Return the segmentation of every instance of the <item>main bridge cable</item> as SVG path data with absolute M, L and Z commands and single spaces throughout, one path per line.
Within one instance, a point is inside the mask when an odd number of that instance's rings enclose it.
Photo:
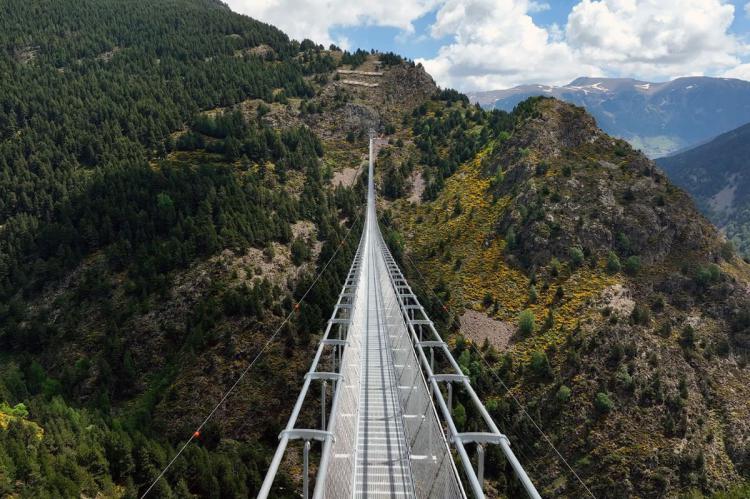
M 493 370 L 491 365 L 482 352 L 476 346 L 473 341 L 469 340 L 469 343 L 493 375 L 500 383 L 521 411 L 524 416 L 528 418 L 536 429 L 565 465 L 592 498 L 596 499 L 596 497 L 590 489 L 560 452 L 540 426 L 526 410 L 523 405 L 513 393 L 497 373 Z M 401 253 L 409 262 L 411 266 L 416 272 L 423 285 L 437 300 L 444 311 L 448 311 L 447 305 L 443 301 L 429 285 L 426 279 L 408 252 L 404 251 Z M 456 326 L 459 332 L 463 333 L 459 320 L 454 317 L 451 323 Z M 388 227 L 393 230 L 392 224 L 387 223 Z M 381 217 L 381 221 L 386 222 L 385 218 Z
M 292 309 L 275 331 L 268 339 L 260 350 L 231 386 L 225 392 L 219 401 L 182 446 L 168 464 L 164 467 L 145 492 L 141 495 L 141 499 L 145 498 L 176 461 L 193 440 L 197 438 L 203 428 L 227 399 L 264 353 L 290 319 L 298 310 L 300 305 L 305 299 L 317 283 L 344 245 L 353 229 L 357 224 L 361 216 L 361 209 L 360 209 L 346 233 L 336 246 L 335 251 L 318 273 L 311 284 L 300 298 L 295 304 Z

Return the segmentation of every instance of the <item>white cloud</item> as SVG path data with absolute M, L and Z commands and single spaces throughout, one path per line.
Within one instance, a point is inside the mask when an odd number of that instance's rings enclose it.
M 502 88 L 525 83 L 561 84 L 579 76 L 630 76 L 644 79 L 661 80 L 684 75 L 717 74 L 748 77 L 750 72 L 742 57 L 749 54 L 748 47 L 729 31 L 736 9 L 726 0 L 580 0 L 571 10 L 566 21 L 548 26 L 537 25 L 530 14 L 550 9 L 549 2 L 538 0 L 401 0 L 397 2 L 354 0 L 227 0 L 233 9 L 277 26 L 296 39 L 309 38 L 319 43 L 336 43 L 344 48 L 350 48 L 347 39 L 333 39 L 332 28 L 372 25 L 400 29 L 399 40 L 419 40 L 430 35 L 436 40 L 449 39 L 432 58 L 419 59 L 440 85 L 468 90 Z M 414 22 L 431 11 L 436 11 L 436 20 L 426 33 L 415 33 Z M 744 9 L 750 16 L 750 1 Z
M 737 55 L 743 49 L 738 40 L 728 32 L 734 17 L 734 6 L 718 0 L 583 0 L 571 10 L 566 28 L 566 41 L 580 60 L 599 66 L 609 74 L 635 75 L 647 78 L 662 78 L 690 73 L 703 73 L 726 69 L 739 63 Z
M 729 70 L 720 75 L 727 78 L 734 78 L 746 80 L 750 81 L 750 63 L 743 63 L 745 64 L 740 64 Z
M 430 30 L 434 37 L 452 36 L 453 42 L 442 47 L 435 58 L 419 60 L 441 85 L 452 86 L 466 90 L 500 88 L 522 83 L 543 82 L 561 83 L 569 81 L 579 75 L 597 73 L 597 68 L 581 63 L 566 44 L 555 40 L 547 30 L 536 25 L 528 14 L 531 4 L 524 0 L 447 0 L 437 12 L 437 20 Z
M 453 36 L 452 43 L 441 48 L 436 57 L 420 61 L 434 74 L 440 84 L 454 86 L 465 90 L 499 88 L 525 83 L 562 83 L 580 75 L 632 76 L 647 79 L 666 79 L 677 76 L 724 72 L 740 64 L 739 56 L 747 50 L 729 30 L 734 17 L 734 7 L 721 0 L 582 0 L 571 10 L 564 28 L 558 26 L 542 27 L 535 24 L 529 13 L 538 8 L 538 3 L 522 0 L 447 0 L 438 11 L 437 21 L 432 28 L 433 36 Z
M 433 9 L 439 0 L 402 0 L 395 6 L 389 2 L 354 0 L 226 0 L 229 6 L 236 12 L 242 13 L 277 26 L 291 37 L 300 40 L 308 37 L 317 43 L 329 44 L 339 42 L 331 38 L 330 29 L 336 27 L 348 27 L 370 25 L 397 28 L 407 33 L 414 33 L 414 27 L 412 22 Z
M 551 9 L 550 3 L 544 2 L 538 2 L 534 0 L 529 0 L 528 12 L 532 13 L 541 12 L 547 11 Z
M 749 2 L 745 4 L 744 9 L 745 13 L 747 17 L 750 17 L 750 2 Z

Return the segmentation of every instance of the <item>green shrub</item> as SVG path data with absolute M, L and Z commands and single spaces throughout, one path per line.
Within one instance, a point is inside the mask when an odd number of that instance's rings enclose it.
M 627 274 L 632 275 L 636 275 L 639 271 L 641 267 L 641 260 L 639 256 L 635 255 L 629 257 L 625 262 L 624 269 Z
M 452 416 L 455 423 L 459 430 L 464 428 L 466 421 L 466 411 L 463 405 L 458 401 L 453 409 L 453 414 Z
M 693 327 L 688 324 L 683 329 L 681 333 L 680 339 L 680 343 L 684 348 L 689 349 L 694 348 L 695 338 L 695 332 Z
M 569 401 L 571 397 L 571 389 L 565 385 L 561 385 L 558 390 L 556 394 L 556 400 L 560 403 L 565 403 Z
M 667 321 L 665 321 L 659 328 L 658 332 L 661 337 L 668 338 L 671 334 L 671 324 Z
M 303 239 L 299 238 L 295 238 L 291 245 L 291 258 L 294 265 L 298 266 L 310 258 L 311 254 L 309 246 Z
M 0 412 L 13 416 L 21 418 L 26 418 L 29 414 L 28 410 L 24 403 L 19 403 L 12 407 L 5 402 L 1 402 L 0 405 Z
M 619 232 L 616 236 L 616 243 L 617 247 L 621 252 L 621 253 L 625 255 L 629 253 L 633 250 L 631 242 L 628 236 L 622 232 Z
M 273 244 L 269 243 L 264 247 L 263 253 L 266 258 L 266 259 L 270 261 L 274 259 L 275 255 L 275 250 Z
M 519 318 L 519 328 L 520 332 L 524 335 L 529 335 L 533 333 L 535 328 L 535 317 L 532 311 L 527 309 L 520 313 Z
M 554 325 L 554 315 L 553 308 L 550 308 L 546 316 L 545 321 L 543 326 L 545 331 L 551 330 Z
M 724 260 L 730 260 L 734 257 L 735 253 L 735 245 L 730 241 L 726 241 L 728 242 L 723 243 L 721 247 L 721 255 Z
M 529 303 L 533 304 L 537 303 L 538 299 L 538 294 L 535 285 L 532 284 L 529 289 L 529 295 L 528 300 L 529 298 Z
M 721 271 L 719 267 L 713 263 L 707 266 L 700 266 L 697 270 L 694 279 L 697 285 L 702 288 L 707 287 L 719 281 L 721 276 Z
M 640 304 L 636 304 L 633 309 L 631 315 L 631 319 L 634 324 L 638 324 L 645 325 L 649 323 L 650 319 L 650 314 L 647 308 Z
M 575 246 L 570 248 L 569 249 L 569 256 L 572 263 L 574 267 L 579 267 L 584 261 L 584 254 L 580 247 Z
M 550 262 L 550 275 L 554 277 L 558 276 L 560 272 L 560 263 L 558 259 L 556 258 L 552 258 Z
M 618 273 L 621 269 L 621 264 L 619 258 L 615 252 L 611 251 L 608 253 L 607 264 L 607 271 L 611 273 Z
M 624 365 L 615 373 L 615 378 L 618 384 L 624 388 L 625 390 L 632 391 L 634 385 L 632 377 Z
M 492 294 L 488 292 L 484 295 L 482 302 L 483 306 L 486 308 L 490 307 L 494 302 L 494 299 Z
M 651 307 L 653 311 L 658 313 L 663 311 L 665 307 L 666 304 L 664 299 L 663 296 L 659 295 L 654 300 L 651 306 Z
M 614 407 L 614 402 L 610 398 L 608 394 L 604 392 L 598 392 L 595 397 L 594 401 L 594 405 L 596 410 L 599 414 L 605 414 L 610 412 Z
M 506 234 L 505 240 L 506 242 L 506 247 L 508 250 L 512 250 L 516 247 L 517 240 L 514 228 L 511 226 L 508 230 Z
M 530 367 L 532 371 L 536 376 L 543 377 L 547 377 L 551 375 L 551 369 L 546 353 L 539 351 L 534 351 L 531 356 Z

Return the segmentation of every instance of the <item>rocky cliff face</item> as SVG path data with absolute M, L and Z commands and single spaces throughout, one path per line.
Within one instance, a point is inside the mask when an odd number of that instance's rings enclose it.
M 486 389 L 482 393 L 533 469 L 545 471 L 534 476 L 545 494 L 577 497 L 585 492 L 530 425 L 493 373 L 498 373 L 598 497 L 657 496 L 695 489 L 709 492 L 734 485 L 750 474 L 748 356 L 750 270 L 712 225 L 699 214 L 686 194 L 668 181 L 652 162 L 622 141 L 605 135 L 582 109 L 548 98 L 525 103 L 512 132 L 489 145 L 477 158 L 461 166 L 435 201 L 418 206 L 397 203 L 398 227 L 406 237 L 406 247 L 434 287 L 457 309 L 469 308 L 517 328 L 504 352 L 484 347 L 489 368 L 472 349 L 469 370 Z M 518 327 L 521 311 L 532 314 L 533 328 Z

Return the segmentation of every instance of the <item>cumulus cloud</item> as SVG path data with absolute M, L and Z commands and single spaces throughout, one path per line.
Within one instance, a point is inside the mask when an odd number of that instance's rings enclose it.
M 370 25 L 396 28 L 408 33 L 414 33 L 413 21 L 434 9 L 439 0 L 405 0 L 394 5 L 389 2 L 354 0 L 227 0 L 228 5 L 236 12 L 242 13 L 277 26 L 291 37 L 299 40 L 309 38 L 316 42 L 326 44 L 343 42 L 331 38 L 330 29 L 337 27 L 348 27 Z
M 645 79 L 662 80 L 677 76 L 707 74 L 747 77 L 750 71 L 741 58 L 750 53 L 741 40 L 730 32 L 736 8 L 726 0 L 580 0 L 572 9 L 565 20 L 549 26 L 536 25 L 531 14 L 550 9 L 550 3 L 536 0 L 400 0 L 396 3 L 358 0 L 227 0 L 234 10 L 276 25 L 296 39 L 310 38 L 319 43 L 336 43 L 348 49 L 348 40 L 331 38 L 332 28 L 369 25 L 398 28 L 402 40 L 430 36 L 437 40 L 447 40 L 433 57 L 418 59 L 441 85 L 467 90 L 502 88 L 525 83 L 561 84 L 580 76 L 629 76 Z M 426 33 L 415 33 L 414 21 L 433 11 L 437 17 Z M 744 8 L 750 14 L 750 1 Z
M 750 63 L 743 63 L 745 64 L 740 64 L 729 70 L 723 73 L 722 76 L 728 78 L 735 78 L 750 81 Z
M 738 55 L 746 49 L 728 30 L 734 18 L 734 7 L 719 0 L 583 0 L 572 8 L 564 28 L 558 26 L 542 27 L 535 24 L 529 13 L 538 7 L 537 3 L 520 0 L 448 0 L 441 6 L 432 30 L 433 36 L 453 35 L 453 41 L 440 49 L 436 57 L 420 61 L 434 74 L 440 83 L 468 90 L 506 87 L 529 82 L 560 83 L 579 75 L 613 75 L 632 76 L 647 79 L 666 79 L 676 76 L 723 72 L 741 63 Z
M 636 75 L 648 78 L 659 78 L 726 69 L 739 63 L 737 55 L 743 48 L 738 40 L 727 32 L 734 18 L 734 6 L 718 0 L 583 0 L 573 8 L 568 18 L 565 34 L 565 40 L 580 60 L 599 66 L 606 72 L 611 74 Z
M 744 7 L 745 15 L 748 17 L 750 17 L 750 2 L 747 2 Z
M 550 10 L 551 8 L 550 4 L 546 2 L 539 2 L 532 0 L 529 3 L 529 12 L 542 12 Z
M 597 68 L 580 62 L 565 43 L 555 40 L 547 30 L 536 25 L 529 14 L 532 3 L 521 0 L 447 0 L 437 12 L 436 21 L 431 28 L 432 36 L 438 38 L 452 36 L 452 42 L 440 48 L 436 57 L 420 60 L 440 84 L 468 90 L 507 87 L 515 84 L 537 82 L 566 82 L 582 74 L 599 73 Z

